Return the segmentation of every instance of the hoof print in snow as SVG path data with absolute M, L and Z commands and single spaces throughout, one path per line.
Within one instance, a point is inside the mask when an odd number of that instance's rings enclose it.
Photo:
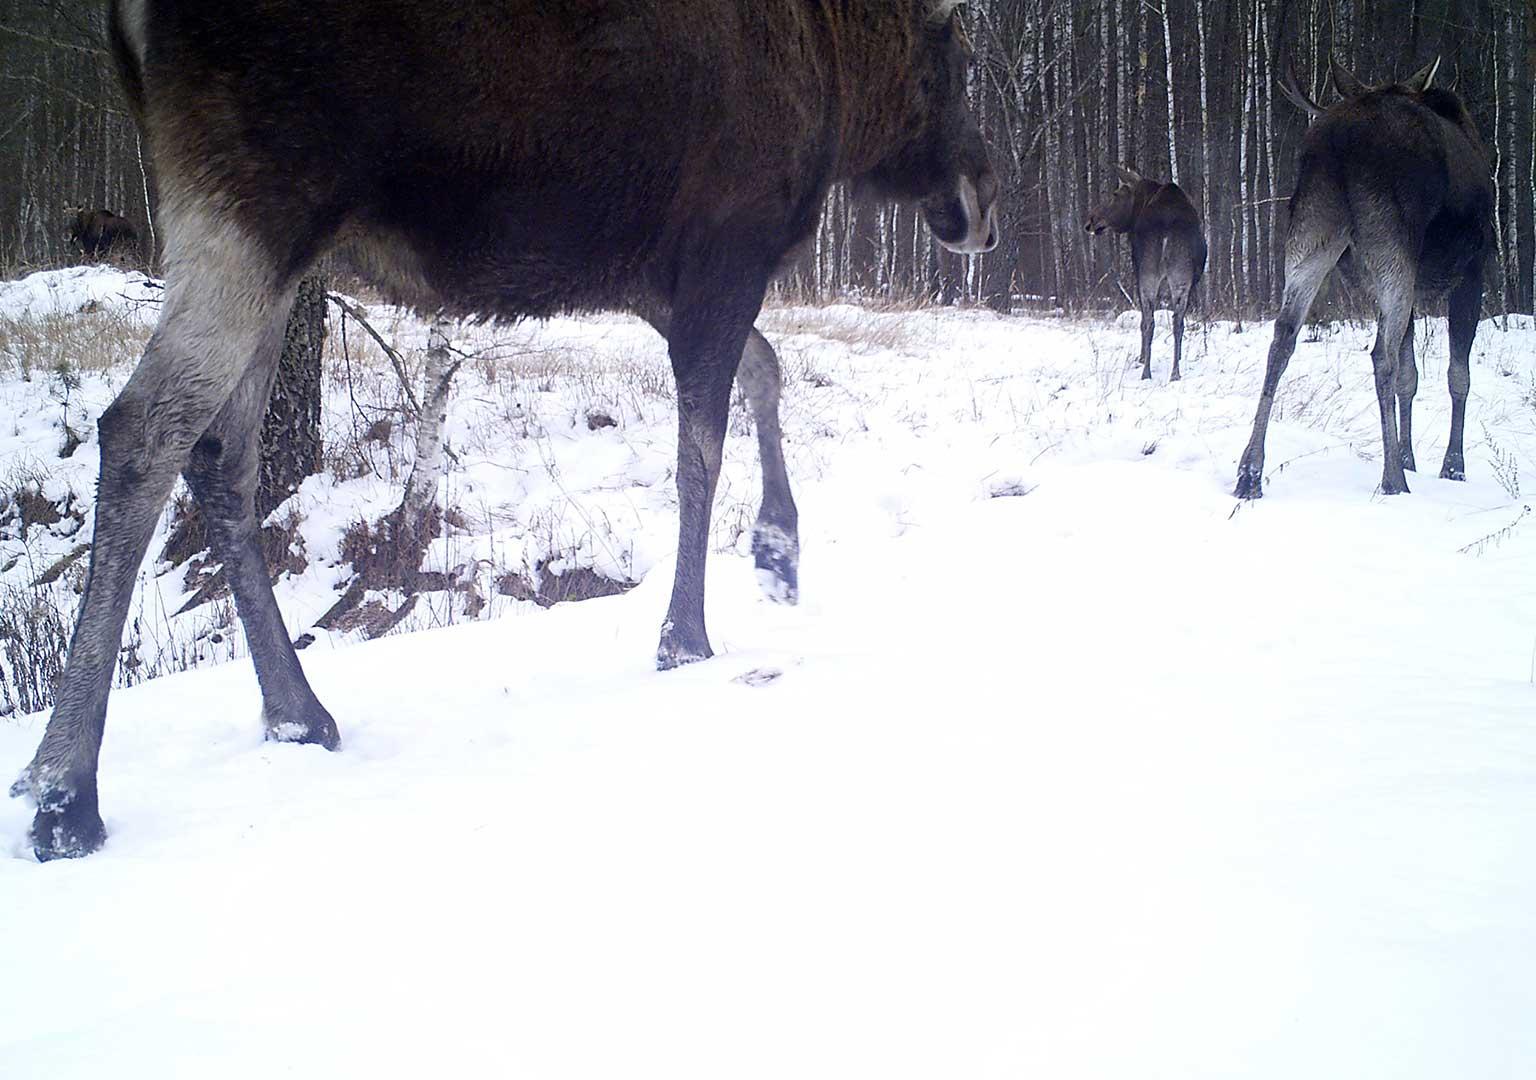
M 1034 490 L 1032 486 L 1021 480 L 1014 479 L 995 482 L 989 487 L 988 494 L 990 498 L 999 498 L 1022 497 L 1028 495 Z
M 754 668 L 735 677 L 730 681 L 734 683 L 752 687 L 759 687 L 768 685 L 778 680 L 784 673 L 782 669 L 776 668 Z

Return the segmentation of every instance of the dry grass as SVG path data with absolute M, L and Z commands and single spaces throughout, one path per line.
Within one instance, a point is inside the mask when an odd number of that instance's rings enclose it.
M 772 342 L 784 337 L 808 335 L 842 343 L 858 353 L 885 351 L 901 353 L 926 353 L 942 341 L 943 329 L 940 320 L 915 320 L 903 309 L 874 310 L 843 305 L 826 307 L 765 308 L 757 323 L 758 327 Z
M 115 370 L 125 370 L 138 362 L 152 329 L 140 316 L 124 309 L 95 308 L 72 314 L 54 314 L 0 319 L 0 362 L 29 380 L 37 373 L 75 372 L 100 374 Z

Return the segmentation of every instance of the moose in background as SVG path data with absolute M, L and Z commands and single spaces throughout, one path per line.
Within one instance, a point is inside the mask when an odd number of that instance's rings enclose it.
M 1185 316 L 1206 265 L 1207 245 L 1197 209 L 1178 185 L 1147 179 L 1129 168 L 1115 166 L 1122 183 L 1104 204 L 1090 214 L 1084 227 L 1087 232 L 1098 235 L 1108 229 L 1129 236 L 1138 303 L 1141 311 L 1141 355 L 1143 379 L 1151 379 L 1151 347 L 1157 306 L 1167 306 L 1173 311 L 1174 351 L 1171 381 L 1179 381 Z
M 1261 498 L 1265 435 L 1277 386 L 1295 347 L 1298 331 L 1320 287 L 1336 263 L 1376 304 L 1378 330 L 1372 354 L 1383 441 L 1383 495 L 1408 492 L 1405 471 L 1416 470 L 1411 438 L 1412 403 L 1419 383 L 1411 331 L 1415 304 L 1448 299 L 1449 387 L 1452 404 L 1451 429 L 1440 477 L 1465 480 L 1463 433 L 1469 382 L 1469 357 L 1481 310 L 1484 262 L 1494 247 L 1494 192 L 1487 152 L 1463 103 L 1452 91 L 1431 86 L 1438 59 L 1405 80 L 1369 87 L 1335 61 L 1331 70 L 1342 99 L 1326 109 L 1307 98 L 1290 73 L 1280 87 L 1313 120 L 1303 140 L 1285 250 L 1285 285 L 1252 434 L 1240 464 L 1235 491 L 1239 498 Z
M 66 240 L 84 259 L 103 259 L 114 253 L 120 256 L 138 253 L 139 235 L 133 224 L 125 218 L 105 209 L 86 209 L 82 206 L 66 207 L 65 213 L 69 223 Z

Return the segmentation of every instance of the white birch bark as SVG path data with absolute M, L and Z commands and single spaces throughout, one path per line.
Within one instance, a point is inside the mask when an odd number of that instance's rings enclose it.
M 1173 49 L 1168 5 L 1171 0 L 1162 0 L 1160 11 L 1162 21 L 1165 50 L 1167 100 L 1168 142 L 1171 180 L 1176 184 L 1179 180 L 1179 172 L 1176 127 L 1176 87 L 1174 75 Z

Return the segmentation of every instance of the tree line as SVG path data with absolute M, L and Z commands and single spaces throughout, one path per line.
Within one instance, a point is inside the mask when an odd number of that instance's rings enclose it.
M 1369 83 L 1404 76 L 1438 54 L 1442 59 L 1437 82 L 1454 85 L 1482 130 L 1496 179 L 1499 250 L 1486 303 L 1492 311 L 1532 311 L 1536 285 L 1536 0 L 969 0 L 966 19 L 975 49 L 971 92 L 1002 186 L 1003 243 L 989 255 L 964 260 L 937 247 L 914 208 L 871 206 L 843 187 L 833 191 L 814 241 L 779 288 L 791 296 L 818 299 L 849 296 L 1075 310 L 1125 306 L 1133 287 L 1123 242 L 1084 234 L 1083 219 L 1114 186 L 1114 164 L 1128 164 L 1149 177 L 1177 180 L 1201 212 L 1211 249 L 1201 302 L 1208 312 L 1266 314 L 1278 299 L 1285 210 L 1306 119 L 1277 92 L 1276 77 L 1291 64 L 1303 88 L 1326 105 L 1335 94 L 1326 74 L 1333 56 Z M 118 91 L 101 33 L 104 5 L 73 0 L 0 0 L 0 257 L 10 272 L 67 262 L 63 207 L 81 202 L 122 212 L 153 243 L 155 184 Z

